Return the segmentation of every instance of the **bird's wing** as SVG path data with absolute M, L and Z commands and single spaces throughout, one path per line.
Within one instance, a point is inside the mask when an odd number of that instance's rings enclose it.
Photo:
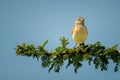
M 88 30 L 86 26 L 85 27 L 87 31 L 86 33 L 88 36 Z
M 71 33 L 72 35 L 75 28 L 74 26 L 71 31 Z

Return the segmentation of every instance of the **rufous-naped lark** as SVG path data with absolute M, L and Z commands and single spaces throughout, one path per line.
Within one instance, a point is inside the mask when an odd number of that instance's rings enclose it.
M 73 27 L 71 32 L 72 36 L 73 39 L 76 44 L 75 47 L 77 44 L 84 45 L 84 43 L 87 37 L 88 33 L 87 27 L 84 25 L 84 21 L 85 19 L 81 17 L 76 19 L 74 27 Z

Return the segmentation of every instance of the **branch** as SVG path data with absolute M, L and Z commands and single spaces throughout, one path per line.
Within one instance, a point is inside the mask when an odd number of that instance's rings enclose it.
M 41 45 L 36 46 L 32 44 L 27 45 L 26 43 L 22 43 L 21 45 L 17 45 L 15 51 L 16 49 L 16 55 L 18 55 L 30 57 L 37 58 L 37 60 L 41 59 L 42 63 L 43 64 L 41 64 L 43 68 L 49 67 L 49 73 L 52 69 L 56 72 L 59 72 L 61 67 L 63 66 L 64 62 L 64 61 L 68 61 L 67 65 L 66 66 L 67 69 L 70 65 L 72 65 L 74 66 L 74 70 L 77 74 L 77 70 L 81 67 L 82 67 L 82 62 L 84 61 L 88 61 L 88 64 L 91 65 L 91 62 L 95 67 L 95 69 L 101 69 L 101 71 L 107 71 L 108 69 L 109 62 L 111 59 L 114 63 L 115 64 L 114 71 L 117 72 L 119 68 L 120 64 L 120 53 L 117 49 L 117 46 L 119 45 L 115 45 L 109 48 L 107 48 L 104 46 L 99 42 L 97 42 L 93 44 L 88 44 L 84 47 L 81 46 L 74 48 L 71 49 L 66 47 L 67 45 L 68 43 L 69 45 L 68 39 L 67 39 L 63 37 L 61 39 L 60 37 L 61 45 L 56 48 L 55 51 L 51 52 L 48 52 L 45 48 L 45 47 L 48 42 L 48 40 L 47 40 Z

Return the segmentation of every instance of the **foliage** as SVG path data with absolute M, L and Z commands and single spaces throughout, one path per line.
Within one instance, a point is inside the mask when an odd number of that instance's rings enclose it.
M 22 45 L 17 45 L 15 51 L 16 49 L 16 55 L 26 56 L 36 58 L 39 60 L 40 58 L 42 62 L 41 64 L 43 68 L 49 67 L 49 73 L 52 69 L 56 72 L 59 72 L 61 67 L 62 67 L 65 61 L 69 61 L 68 62 L 66 66 L 67 69 L 70 65 L 73 65 L 74 69 L 74 70 L 77 74 L 77 70 L 81 67 L 82 67 L 82 62 L 84 61 L 88 61 L 88 63 L 90 66 L 92 62 L 93 63 L 95 67 L 95 69 L 101 69 L 101 71 L 107 71 L 108 69 L 108 65 L 110 61 L 113 61 L 115 65 L 114 70 L 116 72 L 118 71 L 120 63 L 120 53 L 117 49 L 117 45 L 115 45 L 109 48 L 107 48 L 104 46 L 99 42 L 97 42 L 93 44 L 89 44 L 84 46 L 85 47 L 80 46 L 71 49 L 66 47 L 67 45 L 68 43 L 69 45 L 68 39 L 67 39 L 64 37 L 62 37 L 61 39 L 60 37 L 61 45 L 56 48 L 53 52 L 48 52 L 45 48 L 45 47 L 48 42 L 48 40 L 47 40 L 41 45 L 36 46 L 32 44 L 29 44 L 29 45 L 25 43 L 20 44 Z

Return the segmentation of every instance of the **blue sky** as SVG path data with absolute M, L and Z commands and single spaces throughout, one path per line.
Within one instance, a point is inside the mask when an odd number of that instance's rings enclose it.
M 74 25 L 74 22 L 77 17 L 84 17 L 86 18 L 85 23 L 88 29 L 89 33 L 88 37 L 86 41 L 86 44 L 90 44 L 94 43 L 100 40 L 102 44 L 108 47 L 109 47 L 115 44 L 119 44 L 120 38 L 119 36 L 120 32 L 120 0 L 0 0 L 0 45 L 0 54 L 1 52 L 0 59 L 0 80 L 54 80 L 120 80 L 120 71 L 116 72 L 118 73 L 113 72 L 114 63 L 113 65 L 112 61 L 109 66 L 109 70 L 106 72 L 102 72 L 99 70 L 95 70 L 93 66 L 88 66 L 86 62 L 83 63 L 83 67 L 78 70 L 78 74 L 75 74 L 72 66 L 67 69 L 66 69 L 64 65 L 59 73 L 54 73 L 52 70 L 51 73 L 48 73 L 48 68 L 45 69 L 40 66 L 41 62 L 31 58 L 19 56 L 17 56 L 16 57 L 14 47 L 15 49 L 16 45 L 25 42 L 28 44 L 32 43 L 36 45 L 38 45 L 45 41 L 47 39 L 49 39 L 49 43 L 47 44 L 46 49 L 50 51 L 55 49 L 59 44 L 60 46 L 59 38 L 63 36 L 69 39 L 69 43 L 68 47 L 71 48 L 73 47 L 75 43 L 73 41 L 70 34 L 72 26 Z M 117 48 L 120 49 L 120 46 Z

